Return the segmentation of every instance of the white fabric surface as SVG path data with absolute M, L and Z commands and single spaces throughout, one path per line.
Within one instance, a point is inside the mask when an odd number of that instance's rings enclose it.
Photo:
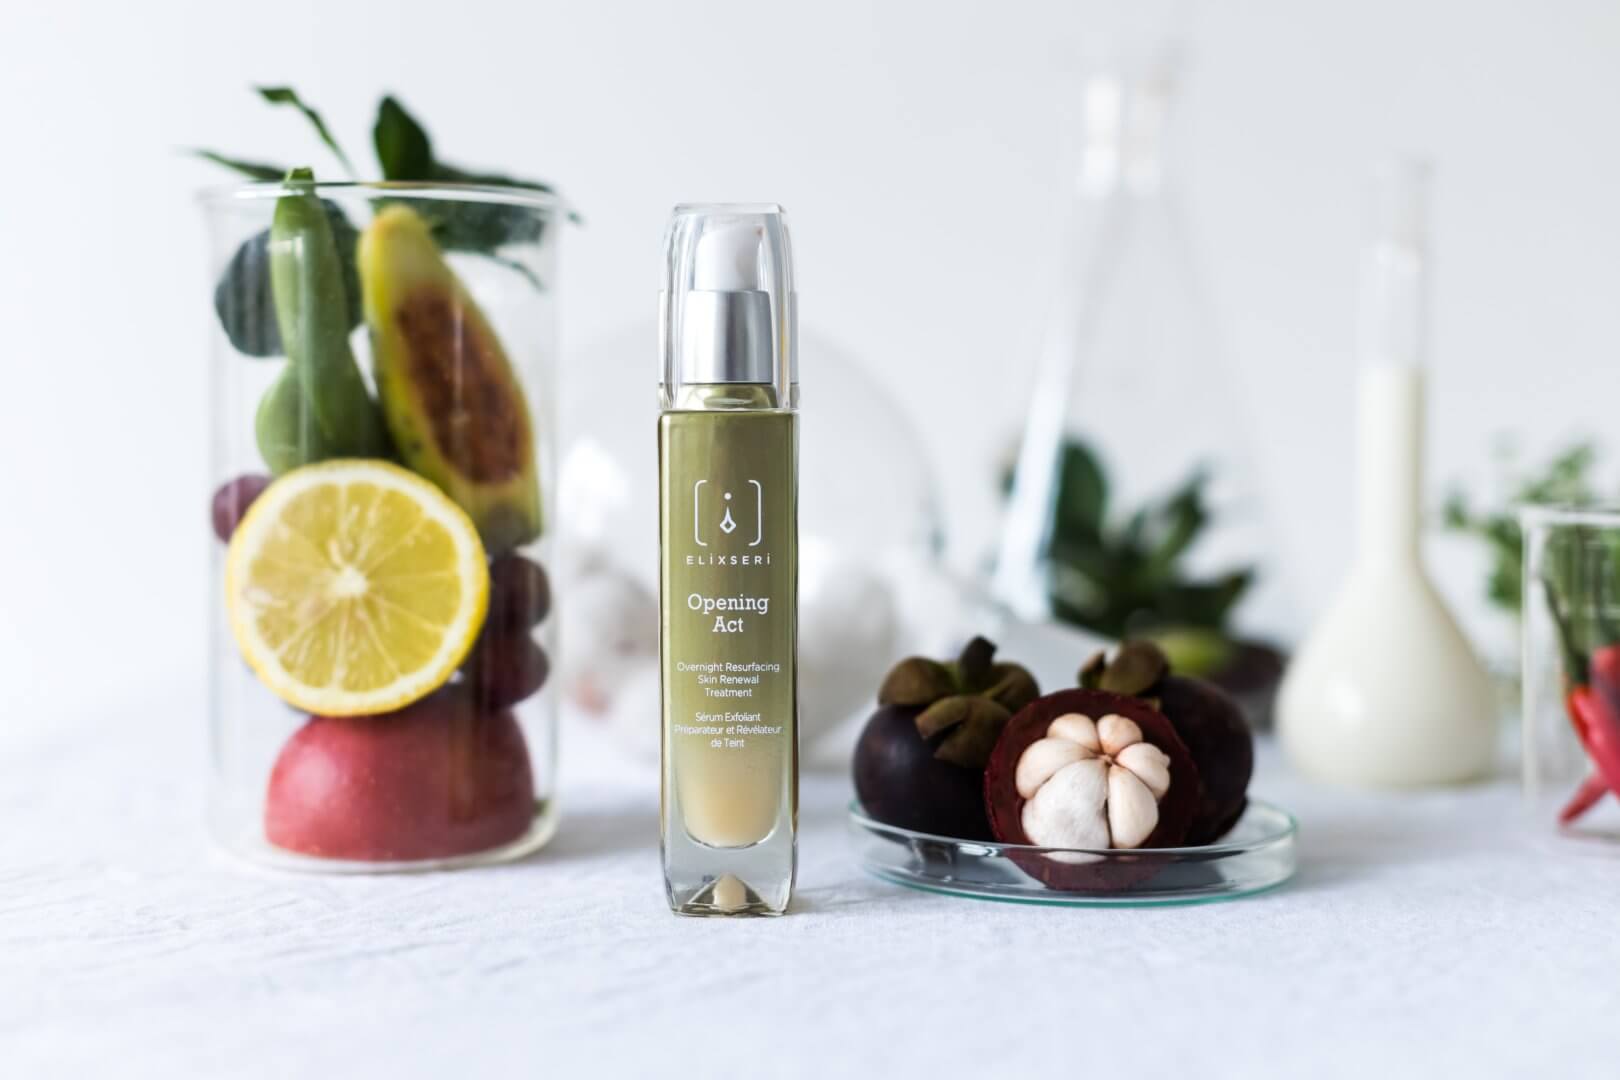
M 517 866 L 450 874 L 347 878 L 276 874 L 241 865 L 210 849 L 202 826 L 202 732 L 138 714 L 7 747 L 0 768 L 0 1076 L 336 1077 L 793 1076 L 1610 1076 L 1620 1074 L 1620 858 L 1571 854 L 1524 834 L 1513 783 L 1436 794 L 1375 796 L 1312 789 L 1295 781 L 1268 748 L 1254 791 L 1294 808 L 1303 820 L 1301 874 L 1280 892 L 1232 903 L 1160 909 L 1061 909 L 965 901 L 909 891 L 863 876 L 852 864 L 842 816 L 848 785 L 840 772 L 806 774 L 798 898 L 791 916 L 775 920 L 686 920 L 668 914 L 658 881 L 655 771 L 619 760 L 590 729 L 565 730 L 564 827 L 550 848 Z

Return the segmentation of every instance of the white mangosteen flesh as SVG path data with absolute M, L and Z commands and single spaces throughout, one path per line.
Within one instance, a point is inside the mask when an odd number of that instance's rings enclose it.
M 1095 722 L 1080 713 L 1060 715 L 1048 727 L 1046 736 L 1029 745 L 1017 762 L 1015 784 L 1020 796 L 1025 799 L 1020 821 L 1031 844 L 1059 848 L 1137 848 L 1146 842 L 1159 823 L 1159 804 L 1171 787 L 1169 756 L 1144 740 L 1140 727 L 1129 719 L 1112 713 Z

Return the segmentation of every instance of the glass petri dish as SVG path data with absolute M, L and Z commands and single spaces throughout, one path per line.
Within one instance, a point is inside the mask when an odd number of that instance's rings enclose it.
M 1289 812 L 1273 804 L 1251 798 L 1242 819 L 1220 843 L 1200 847 L 1087 851 L 964 840 L 927 834 L 887 825 L 867 817 L 857 801 L 850 805 L 849 825 L 857 860 L 864 870 L 883 880 L 920 890 L 981 900 L 1075 906 L 1135 906 L 1210 902 L 1251 896 L 1287 883 L 1297 869 L 1297 821 Z

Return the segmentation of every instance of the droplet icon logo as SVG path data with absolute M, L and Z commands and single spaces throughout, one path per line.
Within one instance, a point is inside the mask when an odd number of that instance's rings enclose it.
M 759 480 L 749 479 L 745 482 L 753 487 L 754 499 L 734 503 L 731 490 L 720 493 L 726 505 L 718 527 L 722 535 L 727 536 L 742 530 L 745 538 L 749 547 L 758 547 L 764 542 L 764 488 Z M 705 488 L 712 481 L 701 479 L 694 483 L 692 491 L 693 521 L 693 541 L 697 547 L 708 547 L 713 537 L 710 532 L 713 526 L 712 492 L 705 498 Z M 733 516 L 735 506 L 740 506 L 743 517 L 741 523 Z M 753 515 L 751 524 L 749 514 Z

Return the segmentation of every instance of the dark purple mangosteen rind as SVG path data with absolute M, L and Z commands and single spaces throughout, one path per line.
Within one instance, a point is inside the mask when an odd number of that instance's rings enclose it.
M 1143 732 L 1144 740 L 1164 751 L 1170 760 L 1171 787 L 1159 806 L 1160 822 L 1141 849 L 1124 849 L 1097 862 L 1078 864 L 1063 863 L 1036 852 L 1009 851 L 1005 854 L 1027 873 L 1052 889 L 1071 892 L 1115 893 L 1146 882 L 1168 866 L 1170 861 L 1152 850 L 1182 846 L 1197 811 L 1202 785 L 1190 751 L 1166 716 L 1141 699 L 1096 690 L 1072 689 L 1046 695 L 1022 709 L 1008 723 L 996 745 L 984 774 L 984 802 L 993 834 L 1001 843 L 1031 846 L 1020 821 L 1024 801 L 1015 788 L 1016 765 L 1026 749 L 1043 736 L 1053 720 L 1067 713 L 1079 713 L 1096 720 L 1113 713 L 1133 720 Z
M 1215 843 L 1239 821 L 1247 804 L 1246 794 L 1254 768 L 1253 738 L 1241 708 L 1228 693 L 1206 680 L 1170 675 L 1157 689 L 1160 708 L 1188 748 L 1200 775 L 1202 789 L 1197 810 L 1184 842 L 1192 847 Z
M 853 756 L 853 778 L 857 796 L 867 816 L 884 824 L 932 835 L 979 841 L 993 840 L 982 799 L 982 772 L 938 759 L 933 755 L 944 735 L 926 741 L 917 733 L 916 720 L 921 708 L 890 705 L 878 708 L 864 727 Z

